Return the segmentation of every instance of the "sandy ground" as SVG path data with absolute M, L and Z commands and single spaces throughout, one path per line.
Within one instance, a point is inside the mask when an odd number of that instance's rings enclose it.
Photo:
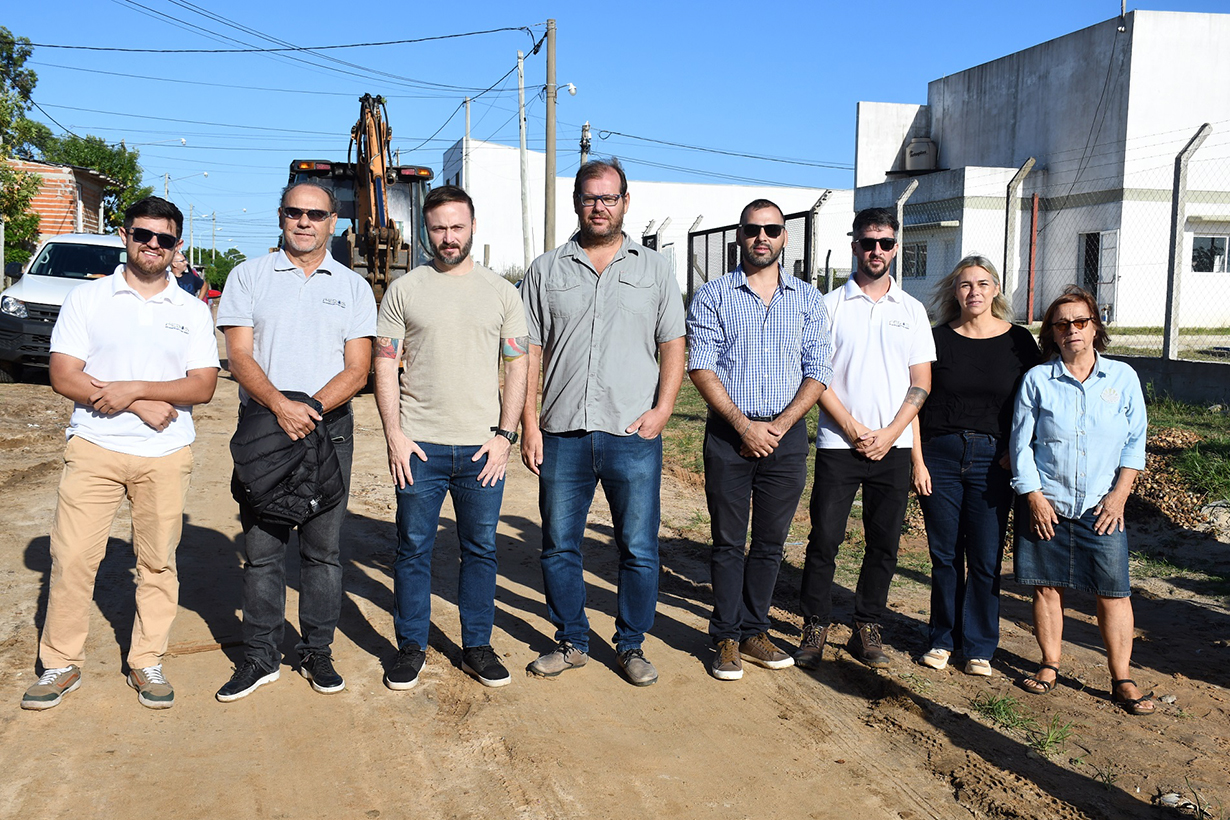
M 1230 614 L 1220 600 L 1173 579 L 1138 588 L 1137 681 L 1172 699 L 1152 718 L 1130 718 L 1112 706 L 1091 600 L 1073 598 L 1060 688 L 1048 696 L 1029 696 L 1012 684 L 1037 661 L 1027 593 L 1006 580 L 1001 649 L 990 681 L 921 668 L 912 660 L 924 650 L 927 601 L 925 550 L 917 536 L 907 544 L 884 638 L 895 665 L 882 673 L 862 667 L 840 647 L 849 630 L 837 626 L 823 667 L 815 673 L 750 667 L 740 683 L 719 683 L 707 676 L 708 552 L 694 525 L 705 504 L 697 482 L 665 478 L 662 586 L 657 623 L 644 648 L 662 675 L 655 687 L 633 688 L 617 672 L 612 648 L 615 564 L 607 509 L 599 498 L 590 517 L 587 561 L 592 639 L 590 665 L 551 681 L 524 676 L 525 665 L 553 643 L 541 591 L 536 481 L 519 464 L 510 470 L 499 537 L 500 576 L 494 644 L 515 674 L 511 686 L 489 690 L 462 673 L 456 605 L 457 550 L 451 507 L 445 507 L 435 563 L 432 635 L 422 684 L 409 692 L 391 692 L 381 685 L 382 668 L 394 654 L 391 618 L 393 504 L 378 417 L 370 393 L 356 399 L 356 457 L 343 552 L 346 595 L 334 650 L 347 690 L 320 696 L 286 664 L 280 680 L 231 705 L 212 698 L 239 658 L 241 534 L 228 486 L 236 388 L 225 372 L 213 403 L 197 411 L 196 467 L 179 556 L 182 599 L 165 668 L 178 694 L 173 710 L 143 709 L 122 677 L 132 617 L 133 562 L 127 511 L 117 518 L 97 585 L 83 686 L 52 711 L 20 711 L 20 694 L 32 683 L 49 572 L 48 538 L 69 405 L 42 383 L 0 385 L 0 486 L 4 486 L 0 571 L 0 817 L 124 818 L 159 813 L 178 818 L 420 817 L 577 818 L 653 817 L 792 818 L 1103 818 L 1179 816 L 1149 804 L 1168 791 L 1211 804 L 1207 817 L 1230 815 L 1230 750 Z M 974 697 L 1011 695 L 1039 726 L 1070 724 L 1067 739 L 1038 753 L 1026 732 L 998 727 L 970 707 Z M 786 567 L 780 583 L 774 633 L 784 644 L 797 641 L 797 571 Z M 294 660 L 297 559 L 292 558 L 285 651 Z M 850 593 L 842 589 L 837 617 L 849 617 Z

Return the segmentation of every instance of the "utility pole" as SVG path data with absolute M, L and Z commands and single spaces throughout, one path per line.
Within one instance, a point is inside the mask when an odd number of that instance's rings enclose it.
M 164 199 L 169 199 L 169 186 L 170 176 L 169 172 L 164 174 Z
M 212 222 L 211 251 L 211 264 L 216 261 L 216 210 L 211 214 Z
M 190 226 L 189 261 L 190 264 L 195 265 L 195 263 L 193 259 L 194 255 L 193 223 L 194 205 L 190 204 L 190 218 L 189 222 Z
M 469 164 L 471 121 L 471 98 L 467 96 L 464 101 L 465 111 L 465 133 L 463 141 L 462 174 L 461 187 L 469 189 Z
M 546 40 L 547 48 L 546 81 L 545 171 L 544 204 L 545 209 L 544 252 L 552 250 L 555 244 L 555 220 L 556 198 L 555 178 L 556 174 L 556 40 L 556 21 L 548 18 Z
M 518 84 L 519 102 L 520 170 L 524 268 L 527 272 L 533 256 L 529 201 L 528 162 L 524 87 L 523 52 L 518 50 Z
M 591 146 L 590 127 L 588 120 L 583 125 L 582 130 L 582 134 L 580 142 L 580 161 L 581 165 L 585 165 L 588 161 Z

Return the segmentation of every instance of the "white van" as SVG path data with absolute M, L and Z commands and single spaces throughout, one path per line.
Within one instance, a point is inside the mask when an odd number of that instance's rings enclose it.
M 51 331 L 64 301 L 70 291 L 84 282 L 111 274 L 127 260 L 124 245 L 119 235 L 67 234 L 49 238 L 40 247 L 16 282 L 0 295 L 0 382 L 12 382 L 19 378 L 23 367 L 47 368 Z

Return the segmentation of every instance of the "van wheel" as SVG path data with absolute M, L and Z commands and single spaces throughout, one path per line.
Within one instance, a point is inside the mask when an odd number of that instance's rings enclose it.
M 20 381 L 21 370 L 19 365 L 7 362 L 0 362 L 0 383 L 15 383 Z

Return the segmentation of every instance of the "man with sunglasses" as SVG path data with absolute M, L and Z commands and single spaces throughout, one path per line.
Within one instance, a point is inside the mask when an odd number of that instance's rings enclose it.
M 801 608 L 805 623 L 801 645 L 794 658 L 800 667 L 811 669 L 820 664 L 830 624 L 835 562 L 856 494 L 861 486 L 865 551 L 855 592 L 854 629 L 846 649 L 861 662 L 880 669 L 890 664 L 883 650 L 880 628 L 895 567 L 911 476 L 912 424 L 931 387 L 931 363 L 937 356 L 925 306 L 902 290 L 889 273 L 897 250 L 898 221 L 893 213 L 880 207 L 860 211 L 854 219 L 852 247 L 857 264 L 853 277 L 823 298 L 833 327 L 833 381 L 821 395 L 814 482 L 810 505 L 812 527 L 807 546 L 801 593 Z
M 195 437 L 191 406 L 208 402 L 213 396 L 220 362 L 209 309 L 177 286 L 167 270 L 180 244 L 183 216 L 174 204 L 153 196 L 134 203 L 126 210 L 122 232 L 128 260 L 117 273 L 73 288 L 62 308 L 51 337 L 50 380 L 54 391 L 74 401 L 50 542 L 52 565 L 46 615 L 38 653 L 44 672 L 22 699 L 23 709 L 50 709 L 80 685 L 95 579 L 116 513 L 125 495 L 130 499 L 136 572 L 135 617 L 128 656 L 129 680 L 143 706 L 160 710 L 174 705 L 174 693 L 161 668 L 177 606 L 179 589 L 175 558 L 193 461 L 190 447 Z
M 741 214 L 738 235 L 742 263 L 726 276 L 708 282 L 695 293 L 688 312 L 689 373 L 709 409 L 703 449 L 705 486 L 712 531 L 711 574 L 714 604 L 708 630 L 717 650 L 709 670 L 717 680 L 738 680 L 743 676 L 742 660 L 770 669 L 788 668 L 795 661 L 769 638 L 769 611 L 787 536 L 805 486 L 809 441 L 805 416 L 832 379 L 832 344 L 821 293 L 785 272 L 779 260 L 788 239 L 781 208 L 761 198 L 748 204 Z M 748 547 L 749 504 L 751 509 L 751 541 Z
M 631 684 L 645 686 L 655 683 L 659 674 L 642 652 L 643 638 L 654 622 L 658 589 L 658 541 L 662 455 L 661 433 L 671 415 L 684 374 L 684 316 L 680 289 L 663 256 L 632 241 L 621 229 L 630 201 L 623 167 L 613 158 L 588 162 L 578 170 L 574 185 L 574 207 L 579 219 L 579 230 L 570 241 L 534 260 L 521 287 L 529 329 L 529 381 L 523 417 L 522 461 L 539 477 L 543 540 L 541 560 L 548 616 L 556 628 L 556 647 L 528 665 L 530 673 L 550 677 L 588 662 L 589 623 L 585 613 L 585 585 L 581 544 L 597 482 L 601 482 L 610 506 L 620 566 L 615 641 L 619 666 Z M 541 420 L 537 405 L 540 364 L 545 366 Z
M 218 324 L 225 332 L 229 367 L 240 387 L 241 418 L 257 403 L 273 413 L 282 431 L 293 441 L 307 437 L 322 423 L 336 453 L 345 490 L 339 503 L 303 521 L 298 527 L 263 519 L 246 502 L 239 503 L 244 536 L 243 601 L 244 659 L 216 696 L 222 703 L 237 700 L 279 677 L 285 604 L 285 553 L 293 530 L 298 529 L 301 563 L 299 575 L 300 672 L 318 693 L 332 693 L 344 690 L 345 682 L 333 667 L 331 647 L 342 601 L 340 531 L 345 518 L 353 450 L 353 419 L 349 401 L 367 382 L 376 327 L 375 301 L 369 282 L 332 258 L 327 248 L 337 222 L 337 201 L 332 191 L 308 181 L 284 189 L 278 213 L 283 245 L 277 252 L 239 264 L 230 275 L 219 306 Z M 288 398 L 287 391 L 308 396 L 307 401 Z

